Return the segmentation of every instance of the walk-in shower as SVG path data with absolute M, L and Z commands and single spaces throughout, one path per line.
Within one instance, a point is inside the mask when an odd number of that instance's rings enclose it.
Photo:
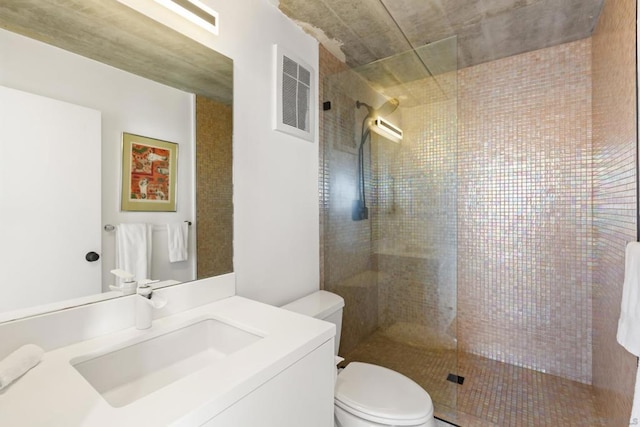
M 536 425 L 539 416 L 551 425 L 583 413 L 592 425 L 597 425 L 589 376 L 590 242 L 590 153 L 588 128 L 589 104 L 579 101 L 590 97 L 588 42 L 582 41 L 458 71 L 456 38 L 433 43 L 403 54 L 325 77 L 322 98 L 333 106 L 323 113 L 322 171 L 323 287 L 344 297 L 345 303 L 341 349 L 347 361 L 364 361 L 389 367 L 410 377 L 429 391 L 439 416 L 466 426 L 487 421 L 503 425 Z M 402 132 L 401 144 L 373 130 L 378 116 Z M 571 310 L 555 309 L 564 300 L 571 301 Z

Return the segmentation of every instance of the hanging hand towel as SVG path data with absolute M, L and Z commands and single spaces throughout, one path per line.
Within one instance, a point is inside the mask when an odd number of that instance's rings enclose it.
M 625 265 L 625 274 L 621 304 L 621 310 L 618 325 L 617 340 L 623 347 L 636 356 L 640 356 L 640 242 L 631 242 L 626 246 Z M 634 395 L 634 400 L 631 418 L 632 421 L 640 422 L 640 369 L 636 376 L 636 381 Z
M 151 279 L 152 232 L 152 225 L 148 224 L 119 224 L 117 228 L 116 237 L 117 257 L 116 264 L 116 268 L 120 269 L 133 274 L 136 280 Z
M 168 243 L 169 259 L 171 263 L 185 261 L 188 259 L 188 223 L 186 222 L 167 224 L 168 238 Z
M 630 352 L 636 356 L 640 356 L 640 242 L 631 242 L 626 246 L 625 273 L 620 316 L 618 324 L 617 338 L 618 342 Z

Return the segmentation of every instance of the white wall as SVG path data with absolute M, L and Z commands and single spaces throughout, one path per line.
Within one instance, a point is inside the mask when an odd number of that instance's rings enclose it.
M 234 60 L 234 259 L 238 294 L 269 303 L 280 304 L 319 289 L 319 209 L 318 186 L 318 133 L 316 128 L 314 142 L 309 142 L 272 130 L 272 119 L 274 104 L 273 86 L 274 82 L 272 48 L 273 44 L 281 44 L 314 68 L 317 89 L 318 57 L 318 42 L 304 32 L 266 0 L 209 0 L 209 4 L 220 13 L 220 42 L 216 49 Z
M 175 221 L 194 220 L 193 178 L 194 104 L 193 95 L 139 77 L 65 51 L 4 30 L 0 30 L 0 84 L 9 87 L 102 111 L 102 224 L 116 224 L 124 222 L 144 222 L 162 224 Z M 178 188 L 178 213 L 120 212 L 121 135 L 122 131 L 179 143 Z M 194 278 L 195 266 L 193 256 L 189 262 L 168 264 L 166 232 L 157 230 L 154 234 L 154 261 L 152 267 L 154 278 L 164 279 L 187 280 Z M 102 231 L 102 249 L 103 283 L 114 283 L 108 271 L 115 267 L 115 233 Z M 190 255 L 194 253 L 194 239 L 191 239 Z
M 272 45 L 281 44 L 313 67 L 317 84 L 318 58 L 318 42 L 304 32 L 266 0 L 204 0 L 207 4 L 220 13 L 220 35 L 213 36 L 193 27 L 151 0 L 119 0 L 197 39 L 234 60 L 234 269 L 236 273 L 238 294 L 271 304 L 280 304 L 319 289 L 318 145 L 316 136 L 312 143 L 272 130 L 273 98 Z M 113 223 L 138 221 L 161 222 L 191 218 L 193 201 L 179 188 L 179 214 L 162 214 L 162 220 L 155 220 L 157 214 L 119 213 L 120 134 L 122 130 L 177 142 L 190 141 L 192 130 L 178 124 L 191 114 L 190 103 L 180 91 L 160 91 L 164 86 L 150 82 L 141 92 L 134 90 L 128 78 L 134 76 L 111 69 L 120 79 L 116 85 L 104 85 L 106 70 L 98 66 L 93 73 L 79 73 L 92 62 L 79 57 L 69 64 L 41 65 L 52 53 L 31 51 L 27 56 L 31 62 L 13 73 L 7 72 L 8 56 L 22 50 L 1 48 L 0 84 L 87 106 L 103 112 L 103 138 L 114 145 L 105 144 L 103 155 L 107 167 L 103 167 L 104 196 L 103 203 L 103 223 Z M 191 152 L 181 146 L 179 170 L 181 187 L 186 184 Z M 104 245 L 113 246 L 113 235 L 105 234 Z M 175 108 L 153 109 L 158 104 L 173 104 Z M 152 94 L 153 103 L 143 96 Z M 104 262 L 111 261 L 105 252 Z
M 319 241 L 318 152 L 317 131 L 313 142 L 304 141 L 273 130 L 271 120 L 274 106 L 272 44 L 281 44 L 314 68 L 316 84 L 318 68 L 318 42 L 306 34 L 267 0 L 202 0 L 220 14 L 220 31 L 218 36 L 209 35 L 149 0 L 119 0 L 154 18 L 171 26 L 211 47 L 234 60 L 234 160 L 234 269 L 237 276 L 237 294 L 272 304 L 280 304 L 319 289 Z

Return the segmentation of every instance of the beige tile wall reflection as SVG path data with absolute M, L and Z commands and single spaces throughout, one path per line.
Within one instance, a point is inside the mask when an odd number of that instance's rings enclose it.
M 197 95 L 196 100 L 196 187 L 197 255 L 197 275 L 198 279 L 233 272 L 233 194 L 232 171 L 232 107 Z

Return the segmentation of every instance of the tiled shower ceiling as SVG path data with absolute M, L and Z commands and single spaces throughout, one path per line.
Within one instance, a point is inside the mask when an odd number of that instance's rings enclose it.
M 397 54 L 422 45 L 456 35 L 458 39 L 458 69 L 518 54 L 589 37 L 595 27 L 604 0 L 314 0 L 279 0 L 280 10 L 318 38 L 333 54 L 342 59 L 350 66 L 355 67 Z

